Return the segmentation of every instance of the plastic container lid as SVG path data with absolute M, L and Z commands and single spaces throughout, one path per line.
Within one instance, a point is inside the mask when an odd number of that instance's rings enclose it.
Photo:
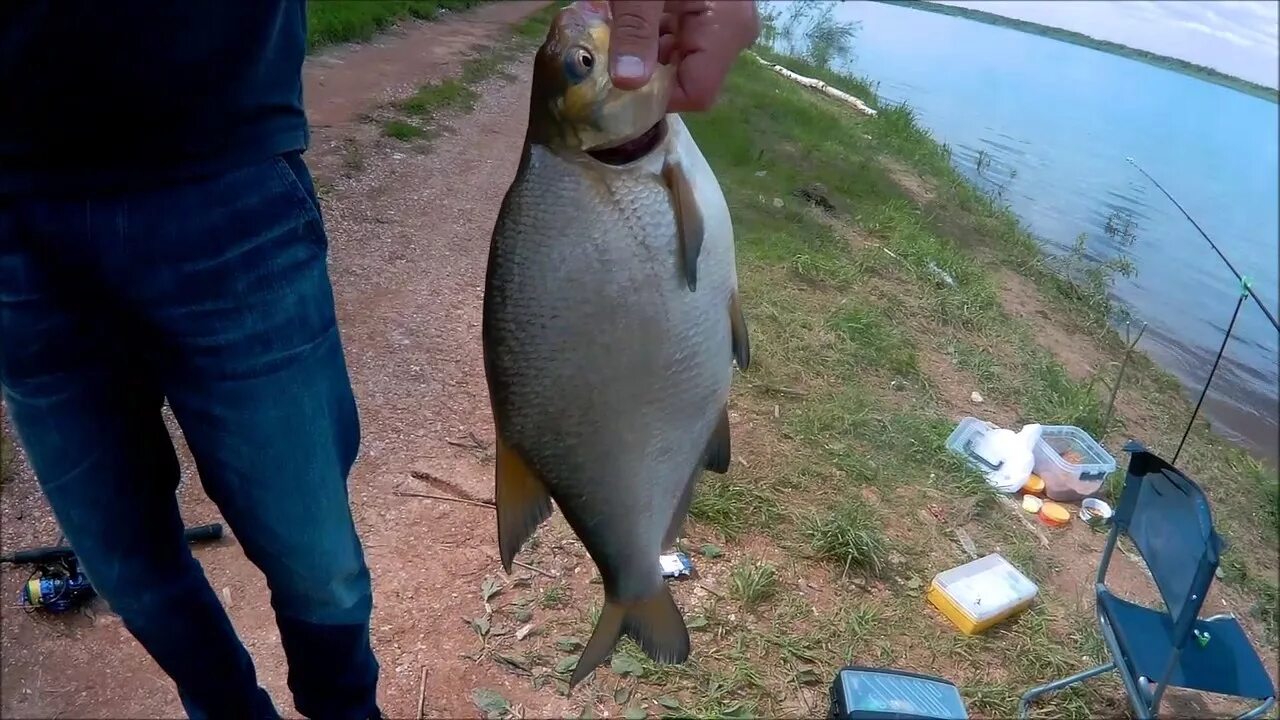
M 993 464 L 981 456 L 977 449 L 982 447 L 982 439 L 985 434 L 998 428 L 994 424 L 969 416 L 961 420 L 948 438 L 945 445 L 948 450 L 964 458 L 971 467 L 985 474 L 993 468 Z
M 1064 525 L 1069 522 L 1071 515 L 1067 508 L 1053 501 L 1046 501 L 1042 504 L 1039 515 L 1044 524 L 1055 527 Z

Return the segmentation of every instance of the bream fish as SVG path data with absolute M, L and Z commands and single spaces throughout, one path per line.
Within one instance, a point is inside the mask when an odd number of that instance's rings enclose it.
M 727 407 L 734 362 L 743 371 L 749 366 L 749 338 L 738 299 L 732 226 L 727 204 L 715 176 L 678 114 L 666 114 L 674 68 L 662 64 L 646 87 L 628 92 L 613 87 L 608 76 L 609 12 L 607 4 L 578 1 L 557 13 L 535 58 L 527 133 L 517 173 L 503 200 L 491 240 L 483 313 L 484 361 L 496 431 L 496 497 L 501 561 L 509 574 L 515 554 L 556 504 L 595 562 L 603 581 L 606 604 L 569 683 L 575 686 L 607 658 L 622 635 L 629 635 L 655 662 L 682 663 L 691 647 L 685 622 L 661 575 L 658 557 L 678 537 L 701 471 L 728 472 L 730 447 Z

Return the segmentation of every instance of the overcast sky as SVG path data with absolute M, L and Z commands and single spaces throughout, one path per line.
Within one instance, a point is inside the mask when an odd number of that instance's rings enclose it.
M 1127 0 L 1120 1 L 1076 0 L 986 0 L 982 1 L 938 0 L 947 4 L 967 7 L 1084 33 L 1099 38 L 1212 67 L 1233 75 L 1274 87 L 1280 86 L 1280 54 L 1277 49 L 1277 27 L 1280 5 L 1276 0 Z

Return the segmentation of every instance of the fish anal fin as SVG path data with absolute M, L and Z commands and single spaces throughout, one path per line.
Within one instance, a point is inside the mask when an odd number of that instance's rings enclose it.
M 682 269 L 686 283 L 690 291 L 696 291 L 697 279 L 697 264 L 705 234 L 704 219 L 700 210 L 692 184 L 683 167 L 678 161 L 668 156 L 663 167 L 663 178 L 670 192 L 673 204 L 680 250 Z
M 499 437 L 496 443 L 495 493 L 500 555 L 504 570 L 510 574 L 515 555 L 541 522 L 549 516 L 551 511 L 551 499 L 545 488 L 522 458 Z
M 750 364 L 750 344 L 748 330 L 737 292 L 736 291 L 731 295 L 729 312 L 732 335 L 732 349 L 734 358 L 740 371 L 746 371 Z
M 730 466 L 731 452 L 731 444 L 728 406 L 726 405 L 722 410 L 716 427 L 708 443 L 707 452 L 707 458 L 705 464 L 706 469 L 719 474 L 724 474 L 728 472 Z
M 581 656 L 569 683 L 571 689 L 592 672 L 611 654 L 622 634 L 630 636 L 653 661 L 664 664 L 679 664 L 687 660 L 690 650 L 690 639 L 684 620 L 664 582 L 652 596 L 630 604 L 607 600 L 596 627 Z
M 663 538 L 662 545 L 663 550 L 671 548 L 682 530 L 695 490 L 696 482 L 702 471 L 700 466 L 688 480 Z

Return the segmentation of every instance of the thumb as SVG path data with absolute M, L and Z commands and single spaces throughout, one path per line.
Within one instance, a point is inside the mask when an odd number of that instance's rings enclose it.
M 649 81 L 656 64 L 659 44 L 660 22 L 665 3 L 652 0 L 614 0 L 610 3 L 612 16 L 610 46 L 610 67 L 611 80 L 616 87 L 626 90 L 639 88 Z

